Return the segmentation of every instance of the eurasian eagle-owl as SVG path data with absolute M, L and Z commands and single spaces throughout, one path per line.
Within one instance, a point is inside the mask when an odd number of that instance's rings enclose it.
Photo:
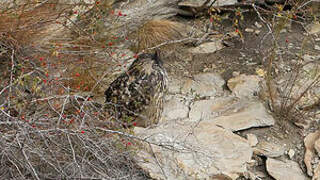
M 132 64 L 127 71 L 122 74 L 111 83 L 109 87 L 105 92 L 107 107 L 116 120 L 119 120 L 128 126 L 135 125 L 145 127 L 158 123 L 163 109 L 163 104 L 164 94 L 166 90 L 167 82 L 167 75 L 159 55 L 159 51 L 157 51 L 153 54 L 141 54 Z

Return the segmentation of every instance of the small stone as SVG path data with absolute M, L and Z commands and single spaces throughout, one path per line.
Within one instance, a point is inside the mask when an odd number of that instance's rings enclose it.
M 287 33 L 287 29 L 283 28 L 285 29 L 280 30 L 280 33 Z
M 203 70 L 203 72 L 207 72 L 211 70 L 207 67 L 206 66 Z
M 268 157 L 277 157 L 281 156 L 285 153 L 285 149 L 284 149 L 283 145 L 272 143 L 271 144 L 270 139 L 266 141 L 264 140 L 259 142 L 257 146 L 254 149 L 254 153 L 258 155 L 262 155 Z
M 315 40 L 316 42 L 320 41 L 320 38 L 316 38 Z
M 258 171 L 257 170 L 256 175 L 261 178 L 266 178 L 267 176 L 268 175 L 264 172 L 262 171 Z
M 257 22 L 254 23 L 256 27 L 260 29 L 262 26 L 262 25 Z
M 202 44 L 197 47 L 189 49 L 189 51 L 193 54 L 213 53 L 224 48 L 224 46 L 222 42 L 223 41 L 217 40 L 213 42 L 202 43 L 204 44 Z
M 318 165 L 314 168 L 314 173 L 313 180 L 319 180 L 320 178 L 320 164 L 316 164 Z
M 253 147 L 257 145 L 258 144 L 258 140 L 256 136 L 257 135 L 251 134 L 247 134 L 247 139 L 250 146 Z
M 314 48 L 316 50 L 320 50 L 320 46 L 319 45 L 315 45 Z
M 258 162 L 256 160 L 252 159 L 247 163 L 249 166 L 257 166 L 258 164 Z M 250 144 L 250 143 L 249 142 L 249 144 Z
M 311 56 L 311 55 L 306 54 L 304 55 L 303 56 L 303 60 L 309 62 L 314 60 L 315 58 L 315 56 Z
M 259 35 L 261 31 L 259 30 L 255 30 L 255 34 L 258 35 Z
M 262 69 L 260 69 L 260 68 L 256 70 L 257 75 L 260 77 L 265 77 L 267 73 L 267 72 Z
M 259 92 L 260 88 L 260 81 L 263 79 L 258 76 L 254 75 L 248 75 L 242 74 L 240 75 L 235 77 L 228 80 L 227 85 L 230 90 L 238 97 L 249 97 L 254 95 L 254 94 Z
M 295 151 L 293 149 L 289 149 L 288 153 L 287 153 L 290 159 L 294 159 L 293 158 L 295 154 Z
M 255 30 L 251 28 L 247 28 L 246 27 L 245 32 L 253 33 L 254 31 Z
M 240 74 L 240 72 L 239 71 L 235 71 L 233 72 L 232 73 L 233 77 L 239 76 Z

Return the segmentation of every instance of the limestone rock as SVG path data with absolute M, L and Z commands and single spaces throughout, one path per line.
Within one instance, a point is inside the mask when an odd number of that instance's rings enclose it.
M 277 180 L 305 180 L 309 179 L 303 174 L 303 172 L 299 166 L 299 164 L 295 162 L 290 160 L 283 161 L 275 160 L 277 159 L 268 158 L 266 162 L 266 167 L 268 172 L 271 176 Z
M 175 94 L 181 93 L 181 87 L 183 83 L 185 80 L 181 78 L 179 79 L 174 78 L 169 76 L 168 79 L 168 93 Z
M 264 179 L 268 176 L 265 172 L 257 170 L 249 170 L 247 174 L 245 176 L 246 180 L 248 179 L 249 180 L 255 180 Z
M 247 139 L 251 147 L 253 147 L 257 145 L 258 144 L 258 140 L 256 136 L 257 135 L 251 134 L 247 134 Z
M 295 154 L 295 151 L 293 149 L 289 149 L 288 153 L 287 153 L 290 159 L 294 159 L 293 158 Z
M 212 2 L 216 2 L 213 5 L 214 7 L 221 6 L 219 7 L 223 6 L 236 4 L 238 2 L 235 0 L 213 0 L 209 1 L 206 5 L 206 1 L 208 0 L 184 0 L 178 3 L 179 6 L 200 7 L 205 5 L 209 6 Z
M 310 24 L 309 24 L 306 29 L 307 29 L 307 31 L 311 34 L 318 34 L 320 31 L 320 23 L 316 23 L 318 22 Z
M 206 121 L 211 121 L 215 124 L 224 128 L 234 131 L 242 130 L 254 127 L 259 127 L 270 126 L 274 124 L 274 120 L 272 116 L 266 110 L 262 103 L 257 100 L 253 99 L 240 99 L 233 97 L 222 97 L 213 99 L 196 101 L 191 107 L 190 114 L 189 112 L 190 121 L 196 122 L 201 120 Z
M 315 168 L 314 171 L 314 176 L 313 174 L 312 180 L 319 180 L 320 178 L 320 163 L 318 163 Z
M 194 54 L 209 53 L 213 53 L 217 51 L 222 49 L 224 46 L 221 40 L 216 40 L 216 41 L 204 43 L 194 48 L 191 48 L 189 51 Z
M 231 179 L 235 179 L 246 171 L 246 163 L 250 161 L 252 156 L 252 150 L 246 139 L 232 133 L 232 132 L 216 126 L 212 122 L 206 121 L 207 122 L 193 123 L 188 122 L 176 124 L 173 120 L 167 123 L 147 131 L 143 128 L 135 128 L 134 131 L 137 136 L 152 144 L 150 145 L 146 144 L 145 149 L 137 153 L 136 159 L 138 163 L 144 170 L 148 172 L 151 177 L 155 179 L 210 179 L 210 177 L 222 175 Z
M 262 29 L 262 25 L 260 23 L 256 22 L 254 23 L 256 27 L 260 29 L 261 27 Z
M 233 5 L 237 3 L 239 1 L 235 0 L 208 0 L 210 1 L 204 0 L 183 0 L 179 2 L 178 5 L 180 9 L 179 14 L 187 16 L 193 16 L 207 8 L 211 8 L 209 7 L 213 2 L 213 7 L 220 7 L 224 6 Z
M 318 155 L 320 156 L 320 138 L 315 141 L 314 147 Z
M 189 110 L 189 109 L 183 102 L 182 103 L 183 99 L 179 99 L 178 97 L 172 97 L 172 98 L 164 103 L 164 108 L 162 116 L 167 120 L 181 119 L 186 118 L 187 118 Z
M 217 74 L 213 73 L 200 73 L 202 74 L 195 75 L 194 79 L 186 78 L 178 80 L 176 79 L 172 79 L 169 83 L 169 92 L 174 93 L 180 93 L 185 95 L 189 95 L 197 97 L 208 97 L 215 96 L 223 94 L 223 86 L 225 82 L 221 76 Z
M 320 137 L 320 131 L 316 131 L 316 132 L 308 134 L 305 138 L 304 141 L 306 151 L 305 152 L 304 162 L 307 168 L 307 173 L 309 176 L 313 176 L 313 173 L 312 162 L 316 154 L 315 153 L 315 148 L 314 150 L 315 143 Z
M 228 80 L 227 85 L 230 90 L 238 97 L 248 97 L 253 96 L 253 95 L 258 93 L 259 89 L 259 83 L 262 79 L 258 76 L 254 75 L 248 75 L 242 74 L 239 76 L 235 77 Z
M 254 29 L 250 28 L 246 28 L 245 31 L 245 32 L 252 33 L 254 32 Z
M 285 153 L 285 149 L 282 145 L 274 143 L 269 142 L 264 140 L 263 140 L 258 143 L 258 144 L 254 149 L 254 153 L 260 155 L 262 155 L 268 157 L 277 157 L 281 156 Z

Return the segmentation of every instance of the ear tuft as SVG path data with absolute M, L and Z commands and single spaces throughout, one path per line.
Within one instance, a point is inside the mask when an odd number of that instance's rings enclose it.
M 161 63 L 161 56 L 160 58 L 161 54 L 161 53 L 160 49 L 156 49 L 154 54 L 154 58 L 156 61 Z

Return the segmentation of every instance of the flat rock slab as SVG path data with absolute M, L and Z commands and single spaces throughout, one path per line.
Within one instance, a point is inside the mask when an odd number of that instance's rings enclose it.
M 200 7 L 204 5 L 205 5 L 205 4 L 207 0 L 184 0 L 178 3 L 179 6 L 196 7 Z M 208 8 L 210 4 L 211 5 L 214 2 L 213 6 L 215 7 L 219 6 L 218 7 L 236 4 L 239 1 L 235 0 L 211 0 L 208 4 L 207 2 L 207 6 Z
M 183 119 L 188 117 L 189 109 L 187 105 L 183 102 L 183 99 L 176 97 L 172 97 L 171 99 L 167 100 L 164 104 L 164 109 L 162 115 L 163 118 L 168 121 L 168 120 Z
M 246 129 L 254 127 L 260 127 L 269 126 L 273 125 L 275 121 L 272 116 L 268 113 L 266 109 L 261 102 L 255 99 L 241 99 L 233 97 L 222 97 L 213 99 L 196 101 L 191 107 L 190 114 L 189 112 L 190 121 L 195 122 L 200 121 L 212 121 L 214 124 L 233 131 L 237 131 Z
M 247 134 L 246 137 L 247 135 L 247 139 L 251 147 L 253 147 L 257 145 L 258 143 L 258 139 L 256 135 L 252 134 Z
M 189 49 L 189 53 L 190 52 L 194 54 L 212 53 L 213 53 L 224 48 L 224 45 L 223 45 L 221 40 L 216 40 L 216 41 L 205 43 L 202 44 L 194 48 Z
M 188 122 L 178 124 L 173 121 L 159 126 L 153 129 L 147 131 L 143 128 L 135 128 L 134 131 L 137 136 L 151 143 L 150 145 L 146 144 L 144 150 L 137 153 L 136 159 L 139 165 L 154 179 L 167 179 L 171 180 L 180 179 L 208 179 L 216 175 L 222 174 L 235 180 L 240 174 L 246 172 L 246 163 L 250 161 L 252 156 L 253 152 L 247 140 L 227 130 L 216 126 L 211 122 L 192 123 Z
M 259 84 L 262 80 L 259 76 L 253 75 L 248 75 L 242 74 L 238 76 L 230 79 L 229 79 L 227 83 L 228 88 L 232 91 L 235 96 L 240 97 L 250 97 L 254 95 L 256 92 L 256 94 L 258 93 L 260 89 L 260 85 Z
M 267 140 L 262 140 L 262 141 L 258 143 L 258 144 L 254 149 L 254 153 L 261 156 L 270 157 L 277 157 L 282 156 L 285 152 L 286 149 L 285 148 L 282 144 L 278 144 L 266 141 Z
M 305 137 L 304 141 L 305 149 L 306 149 L 304 158 L 304 162 L 306 166 L 307 170 L 307 174 L 310 176 L 315 176 L 320 179 L 320 169 L 316 168 L 314 171 L 313 166 L 313 162 L 317 155 L 316 152 L 316 143 L 320 138 L 320 133 L 319 129 L 318 131 L 311 133 L 310 133 Z M 317 172 L 318 170 L 319 172 Z M 319 164 L 318 165 L 319 167 Z
M 316 22 L 317 23 L 312 23 L 308 25 L 306 29 L 307 29 L 307 31 L 311 34 L 318 34 L 320 31 L 320 23 Z
M 223 87 L 225 83 L 225 82 L 222 77 L 218 74 L 214 73 L 200 73 L 202 74 L 195 75 L 193 79 L 188 78 L 176 79 L 170 79 L 168 89 L 169 93 L 178 94 L 176 93 L 187 95 L 189 95 L 201 97 L 210 97 L 220 95 L 223 93 Z
M 283 161 L 275 160 L 277 159 L 268 158 L 266 162 L 266 165 L 267 171 L 271 176 L 277 180 L 305 180 L 309 179 L 303 174 L 303 172 L 299 166 L 299 164 L 295 162 L 290 160 Z

